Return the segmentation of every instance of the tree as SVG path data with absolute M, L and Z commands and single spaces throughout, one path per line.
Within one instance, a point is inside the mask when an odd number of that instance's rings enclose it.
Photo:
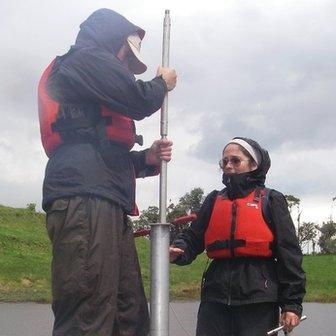
M 176 218 L 183 216 L 189 213 L 194 213 L 198 212 L 204 199 L 204 190 L 198 187 L 192 190 L 181 197 L 176 205 L 171 202 L 167 208 L 167 221 L 172 222 Z M 145 229 L 150 228 L 150 223 L 157 223 L 159 220 L 159 208 L 156 206 L 151 206 L 142 211 L 138 219 L 133 220 L 133 225 L 135 230 Z
M 303 222 L 299 229 L 298 235 L 299 243 L 301 247 L 302 248 L 310 242 L 312 242 L 313 246 L 313 252 L 315 252 L 315 239 L 317 235 L 317 229 L 315 223 L 311 222 Z
M 185 208 L 186 209 L 190 209 L 191 212 L 194 213 L 198 212 L 200 209 L 204 199 L 204 189 L 198 187 L 193 189 L 188 193 L 187 193 L 179 199 L 179 205 Z
M 298 210 L 300 203 L 300 199 L 292 195 L 285 195 L 286 200 L 287 200 L 289 211 L 292 212 L 292 210 L 295 206 Z
M 322 253 L 336 253 L 336 224 L 334 221 L 330 220 L 327 222 L 323 222 L 323 224 L 321 227 L 317 227 L 321 234 L 319 238 L 318 244 L 319 244 Z
M 35 214 L 36 216 L 36 204 L 34 203 L 28 203 L 26 206 L 26 208 L 29 214 L 34 216 Z
M 159 208 L 156 206 L 149 206 L 147 209 L 142 211 L 141 214 L 138 219 L 132 221 L 134 230 L 135 231 L 142 229 L 149 229 L 151 223 L 157 223 L 159 219 Z
M 167 211 L 167 218 L 169 222 L 173 221 L 174 219 L 185 215 L 189 213 L 196 213 L 200 210 L 202 203 L 204 199 L 204 190 L 198 187 L 193 189 L 180 198 L 178 203 L 175 205 L 172 203 L 168 206 Z
M 286 200 L 287 200 L 289 211 L 292 215 L 292 211 L 295 207 L 297 211 L 297 220 L 296 218 L 297 224 L 297 233 L 299 236 L 300 226 L 300 219 L 302 211 L 300 209 L 300 199 L 292 195 L 285 195 Z

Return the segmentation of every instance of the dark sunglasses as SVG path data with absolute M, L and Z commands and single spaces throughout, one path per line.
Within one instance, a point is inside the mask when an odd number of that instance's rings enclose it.
M 222 169 L 226 167 L 229 162 L 234 166 L 237 167 L 240 165 L 243 160 L 242 161 L 239 157 L 233 156 L 229 158 L 226 158 L 222 159 L 219 161 L 219 165 Z

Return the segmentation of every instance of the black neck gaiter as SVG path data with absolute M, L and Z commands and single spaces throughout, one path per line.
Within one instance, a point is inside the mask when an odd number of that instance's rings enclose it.
M 226 188 L 229 199 L 241 198 L 245 197 L 249 194 L 258 186 L 264 186 L 263 181 L 260 181 L 256 176 L 256 170 L 251 172 L 236 174 L 228 175 L 223 173 L 222 177 L 222 181 Z

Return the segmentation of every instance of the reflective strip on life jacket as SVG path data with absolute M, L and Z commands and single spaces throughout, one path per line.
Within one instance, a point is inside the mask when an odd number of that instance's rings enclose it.
M 262 210 L 262 197 L 257 196 L 255 191 L 243 198 L 231 200 L 224 196 L 218 195 L 215 201 L 214 206 L 208 226 L 205 235 L 205 243 L 207 254 L 209 258 L 253 257 L 268 257 L 272 255 L 271 245 L 275 237 L 263 217 Z
M 49 96 L 46 89 L 46 85 L 51 71 L 55 62 L 55 59 L 45 70 L 40 80 L 38 88 L 38 104 L 40 127 L 41 138 L 43 146 L 48 157 L 63 143 L 59 131 L 63 129 L 59 126 L 67 123 L 67 120 L 57 120 L 57 117 L 60 106 L 60 104 Z M 106 140 L 110 140 L 123 143 L 127 145 L 130 150 L 136 142 L 141 145 L 142 137 L 136 135 L 134 121 L 130 118 L 111 110 L 104 106 L 100 106 L 100 110 L 102 119 L 105 123 L 104 138 L 106 135 Z M 79 120 L 73 119 L 69 121 L 68 126 L 72 127 L 71 122 L 76 126 L 76 120 L 79 127 L 81 121 L 83 125 L 88 122 L 88 119 Z M 92 128 L 97 125 L 92 124 Z M 100 132 L 98 136 L 103 136 Z

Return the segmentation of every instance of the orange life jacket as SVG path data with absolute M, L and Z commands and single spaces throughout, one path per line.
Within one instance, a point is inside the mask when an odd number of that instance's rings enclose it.
M 274 236 L 263 216 L 262 207 L 262 189 L 257 189 L 244 198 L 232 200 L 223 195 L 218 195 L 215 201 L 213 209 L 207 229 L 205 233 L 205 245 L 207 254 L 209 258 L 255 257 L 268 257 L 272 255 L 272 251 L 271 246 L 274 240 Z
M 43 73 L 38 86 L 38 106 L 41 138 L 43 146 L 48 157 L 63 143 L 59 132 L 60 128 L 57 124 L 57 115 L 59 110 L 60 104 L 49 96 L 46 89 L 46 84 L 55 61 L 54 59 L 49 65 Z M 141 136 L 136 136 L 134 121 L 130 118 L 111 110 L 104 106 L 100 106 L 100 111 L 102 120 L 105 120 L 105 132 L 106 139 L 122 143 L 127 145 L 130 150 L 136 142 L 142 144 Z M 76 126 L 78 127 L 95 126 L 88 120 L 81 120 L 81 125 Z M 64 124 L 70 120 L 66 119 Z M 76 121 L 74 119 L 70 121 Z

